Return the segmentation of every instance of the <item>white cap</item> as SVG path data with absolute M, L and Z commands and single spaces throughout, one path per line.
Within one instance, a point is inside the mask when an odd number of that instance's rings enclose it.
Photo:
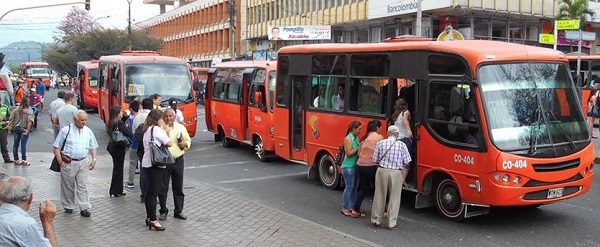
M 396 133 L 395 134 L 399 133 L 399 131 L 400 131 L 398 127 L 394 125 L 390 126 L 388 128 L 388 134 Z

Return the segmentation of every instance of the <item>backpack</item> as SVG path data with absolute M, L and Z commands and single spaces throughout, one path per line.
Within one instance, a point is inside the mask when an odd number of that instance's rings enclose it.
M 143 144 L 144 127 L 144 123 L 142 123 L 135 129 L 134 134 L 135 139 L 138 144 L 137 153 L 139 159 L 141 160 L 144 154 L 144 148 L 142 144 Z

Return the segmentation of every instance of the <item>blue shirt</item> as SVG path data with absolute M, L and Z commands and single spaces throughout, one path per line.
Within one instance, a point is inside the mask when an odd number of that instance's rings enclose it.
M 42 97 L 44 97 L 45 96 L 46 86 L 43 82 L 42 83 L 38 83 L 36 88 L 37 94 L 41 96 Z
M 61 148 L 64 141 L 66 141 L 62 153 L 74 159 L 81 159 L 86 157 L 91 149 L 95 149 L 99 146 L 91 129 L 86 126 L 85 125 L 82 129 L 78 129 L 75 124 L 71 124 L 62 128 L 58 134 L 53 144 L 54 148 Z M 69 130 L 69 125 L 70 127 L 70 133 Z
M 3 203 L 0 207 L 0 242 L 2 246 L 51 246 L 50 242 L 43 234 L 43 230 L 40 225 L 21 208 L 13 204 Z
M 132 115 L 130 115 L 128 119 L 128 125 L 131 129 L 132 133 L 135 133 L 135 129 L 133 127 L 133 123 L 136 116 Z M 130 143 L 130 148 L 135 149 L 139 148 L 137 142 L 135 138 L 131 138 L 130 140 L 131 144 Z

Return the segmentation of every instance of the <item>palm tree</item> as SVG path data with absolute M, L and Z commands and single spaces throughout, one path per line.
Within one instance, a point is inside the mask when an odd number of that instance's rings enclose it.
M 583 29 L 586 15 L 594 16 L 595 12 L 589 8 L 589 0 L 561 0 L 559 4 L 560 4 L 560 9 L 559 7 L 558 13 L 555 17 L 556 20 L 580 20 L 580 30 Z

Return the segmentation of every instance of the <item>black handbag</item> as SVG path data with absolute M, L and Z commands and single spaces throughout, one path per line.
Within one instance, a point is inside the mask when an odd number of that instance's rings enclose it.
M 343 144 L 342 146 L 340 146 L 337 155 L 336 153 L 335 161 L 334 161 L 336 165 L 340 165 L 341 166 L 345 157 L 345 152 Z
M 166 146 L 162 144 L 158 145 L 154 142 L 153 133 L 153 128 L 156 126 L 152 126 L 151 129 L 151 140 L 149 144 L 150 146 L 151 162 L 152 166 L 162 166 L 171 165 L 175 163 L 175 161 L 170 152 Z
M 55 172 L 60 172 L 60 166 L 58 162 L 56 157 L 54 157 L 52 161 L 50 166 L 50 170 L 54 171 Z M 64 141 L 61 148 L 61 156 L 62 154 L 62 150 L 63 150 L 66 143 L 66 141 L 70 132 L 70 126 L 69 124 L 69 129 Z
M 114 145 L 125 147 L 129 147 L 131 143 L 128 137 L 123 134 L 118 128 L 118 124 L 117 124 L 114 131 L 111 134 L 111 141 L 112 141 Z

